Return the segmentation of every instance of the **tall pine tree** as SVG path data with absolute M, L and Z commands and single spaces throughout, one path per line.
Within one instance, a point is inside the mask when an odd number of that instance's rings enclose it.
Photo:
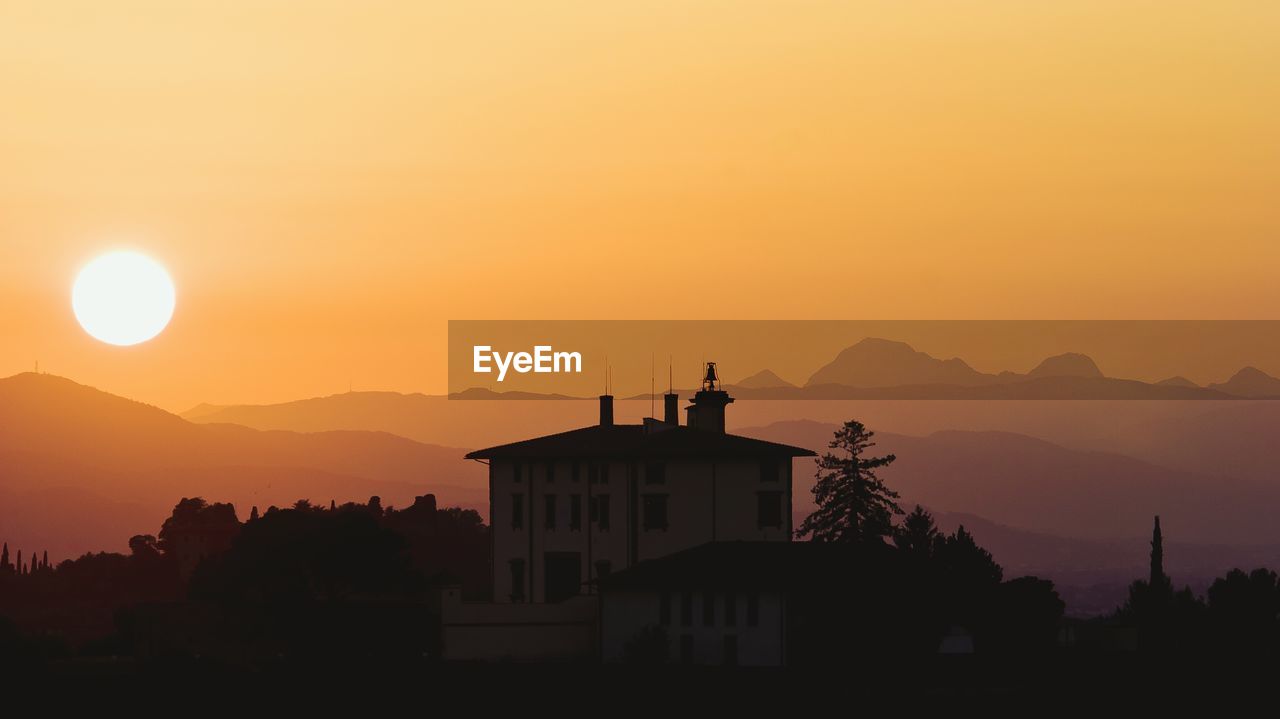
M 888 488 L 876 474 L 876 470 L 891 464 L 896 458 L 893 454 L 877 457 L 865 457 L 864 453 L 875 445 L 873 432 L 867 430 L 862 423 L 850 420 L 837 430 L 828 448 L 837 451 L 825 454 L 819 459 L 815 485 L 812 491 L 817 507 L 803 522 L 796 534 L 801 537 L 809 536 L 813 541 L 858 543 L 863 542 L 881 542 L 893 532 L 893 517 L 903 512 L 897 503 L 898 493 Z

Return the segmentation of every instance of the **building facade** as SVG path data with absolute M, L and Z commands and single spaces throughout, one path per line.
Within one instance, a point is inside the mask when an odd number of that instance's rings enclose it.
M 611 395 L 600 396 L 600 422 L 593 426 L 472 452 L 467 457 L 488 462 L 494 601 L 500 603 L 553 603 L 593 591 L 598 580 L 642 562 L 715 541 L 788 541 L 792 535 L 792 458 L 814 454 L 808 450 L 725 433 L 725 407 L 734 401 L 715 381 L 714 365 L 709 365 L 707 378 L 687 409 L 687 424 L 678 423 L 678 397 L 667 394 L 663 420 L 649 419 L 638 425 L 614 425 Z

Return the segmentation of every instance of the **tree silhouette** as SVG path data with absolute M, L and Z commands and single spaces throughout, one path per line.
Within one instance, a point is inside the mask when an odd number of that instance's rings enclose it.
M 874 433 L 866 429 L 862 423 L 850 419 L 837 431 L 828 446 L 839 453 L 826 453 L 819 460 L 813 492 L 817 509 L 804 520 L 796 536 L 809 536 L 813 541 L 830 542 L 880 542 L 893 532 L 892 517 L 903 512 L 897 503 L 898 493 L 888 488 L 876 475 L 876 470 L 892 463 L 897 458 L 892 454 L 879 457 L 864 457 L 863 452 L 876 445 L 872 440 Z
M 893 534 L 894 544 L 903 551 L 922 559 L 928 559 L 932 557 L 937 549 L 939 542 L 943 541 L 943 537 L 937 528 L 932 515 L 917 504 L 913 511 L 905 517 L 901 524 L 895 527 Z
M 1215 580 L 1208 590 L 1208 609 L 1214 632 L 1223 648 L 1235 653 L 1259 653 L 1274 650 L 1280 637 L 1277 625 L 1277 616 L 1280 611 L 1280 580 L 1275 572 L 1259 567 L 1248 574 L 1235 568 L 1224 577 Z

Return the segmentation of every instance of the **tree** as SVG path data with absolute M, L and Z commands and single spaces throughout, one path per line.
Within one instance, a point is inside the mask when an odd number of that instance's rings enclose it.
M 954 586 L 967 590 L 980 590 L 997 585 L 1003 580 L 1003 569 L 995 561 L 990 552 L 978 545 L 970 533 L 962 525 L 957 528 L 956 532 L 939 543 L 937 555 L 945 575 Z
M 897 503 L 898 493 L 888 488 L 876 474 L 876 470 L 892 463 L 896 458 L 893 454 L 877 457 L 863 457 L 864 452 L 875 445 L 872 439 L 874 433 L 866 429 L 862 423 L 851 420 L 838 429 L 828 447 L 839 452 L 824 454 L 819 461 L 813 493 L 817 509 L 804 520 L 796 536 L 808 536 L 817 542 L 880 542 L 893 532 L 892 517 L 903 512 Z
M 939 543 L 944 538 L 937 528 L 932 515 L 917 504 L 913 511 L 907 515 L 901 524 L 895 527 L 893 535 L 894 544 L 901 550 L 923 559 L 931 558 L 934 554 Z

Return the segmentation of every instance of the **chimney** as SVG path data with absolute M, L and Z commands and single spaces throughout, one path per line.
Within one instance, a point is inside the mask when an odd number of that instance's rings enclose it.
M 671 425 L 679 425 L 678 412 L 679 397 L 677 393 L 669 392 L 664 395 L 664 422 Z
M 702 384 L 702 389 L 695 394 L 692 400 L 693 404 L 687 408 L 687 422 L 690 427 L 725 433 L 725 407 L 734 401 L 720 386 L 714 362 L 707 362 L 706 371 Z
M 613 426 L 613 396 L 608 394 L 599 395 L 600 420 L 599 422 L 600 426 Z

